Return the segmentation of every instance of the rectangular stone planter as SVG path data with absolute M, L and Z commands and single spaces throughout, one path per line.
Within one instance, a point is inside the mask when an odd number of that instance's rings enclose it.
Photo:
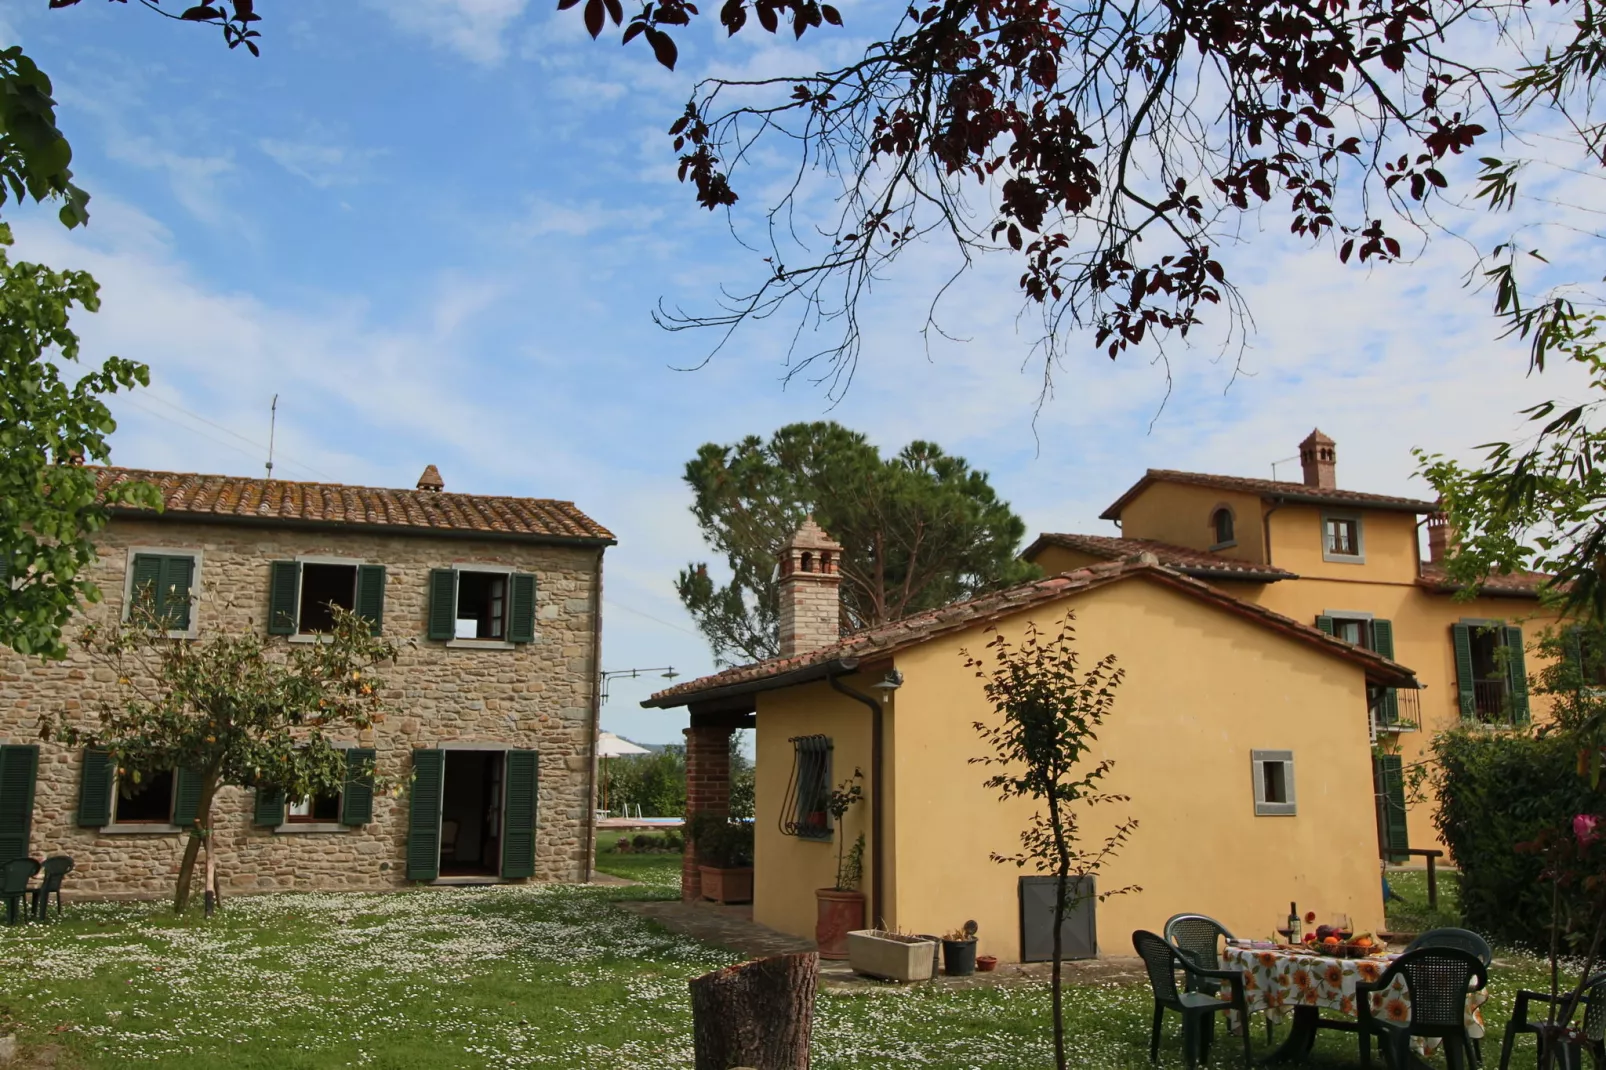
M 753 900 L 754 872 L 752 867 L 725 869 L 707 866 L 699 866 L 702 897 L 722 904 L 749 903 Z
M 936 943 L 929 940 L 886 933 L 875 930 L 861 930 L 847 933 L 848 963 L 856 973 L 903 982 L 927 980 L 932 977 Z

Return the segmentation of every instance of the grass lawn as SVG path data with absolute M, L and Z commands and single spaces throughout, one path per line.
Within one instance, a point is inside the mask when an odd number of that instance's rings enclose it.
M 621 838 L 619 834 L 603 833 L 598 836 L 598 848 L 594 868 L 599 872 L 629 879 L 657 888 L 671 888 L 679 893 L 682 861 L 680 852 L 633 852 L 621 853 L 614 849 L 614 844 Z M 651 839 L 662 844 L 664 837 L 655 835 Z
M 1419 933 L 1433 928 L 1461 926 L 1459 871 L 1447 870 L 1441 866 L 1437 872 L 1438 909 L 1433 911 L 1428 906 L 1426 869 L 1389 870 L 1388 877 L 1391 888 L 1405 902 L 1391 902 L 1386 906 L 1389 931 Z
M 656 877 L 646 888 L 506 887 L 420 890 L 391 894 L 297 894 L 231 899 L 219 918 L 174 920 L 163 905 L 73 905 L 63 923 L 0 929 L 0 1034 L 15 1028 L 26 1051 L 54 1044 L 62 1067 L 424 1068 L 455 1067 L 673 1068 L 691 1066 L 686 979 L 732 960 L 729 954 L 674 935 L 613 905 L 619 898 L 671 897 L 679 866 L 674 856 L 630 855 L 598 861 Z M 813 1065 L 820 1070 L 895 1067 L 1038 1070 L 1051 1064 L 1047 991 L 1041 984 L 958 990 L 887 988 L 820 998 Z M 1074 1066 L 1094 1068 L 1145 1067 L 1149 1000 L 1144 986 L 1086 985 L 1068 992 Z M 1514 988 L 1538 986 L 1544 972 L 1537 958 L 1503 955 L 1495 973 L 1485 1052 L 1495 1054 Z M 1324 1035 L 1317 1066 L 1355 1065 L 1353 1037 Z M 1175 1020 L 1171 1020 L 1161 1065 L 1180 1066 Z

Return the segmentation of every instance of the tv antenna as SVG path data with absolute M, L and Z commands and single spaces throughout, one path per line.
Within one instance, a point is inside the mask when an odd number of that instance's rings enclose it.
M 1299 455 L 1294 456 L 1285 458 L 1271 462 L 1272 474 L 1272 480 L 1277 482 L 1277 465 L 1290 463 L 1301 459 Z
M 277 394 L 275 394 L 270 405 L 270 439 L 268 449 L 268 455 L 266 463 L 266 475 L 268 479 L 272 478 L 274 441 L 276 429 L 276 418 Z

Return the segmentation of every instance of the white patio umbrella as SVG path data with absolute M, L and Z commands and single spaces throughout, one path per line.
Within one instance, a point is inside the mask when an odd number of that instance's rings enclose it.
M 603 762 L 602 791 L 601 807 L 605 812 L 608 808 L 607 795 L 608 782 L 606 760 L 611 757 L 651 753 L 648 749 L 635 744 L 608 731 L 599 731 L 596 746 L 596 754 Z

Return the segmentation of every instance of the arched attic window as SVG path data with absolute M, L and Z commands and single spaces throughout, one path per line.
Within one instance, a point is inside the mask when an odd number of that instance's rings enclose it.
M 1234 518 L 1230 509 L 1225 506 L 1219 506 L 1212 515 L 1211 522 L 1215 546 L 1221 546 L 1235 543 Z

